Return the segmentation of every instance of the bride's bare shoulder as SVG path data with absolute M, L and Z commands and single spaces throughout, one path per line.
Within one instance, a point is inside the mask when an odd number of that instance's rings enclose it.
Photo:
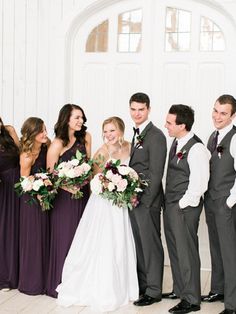
M 125 140 L 123 144 L 125 150 L 127 150 L 130 154 L 131 147 L 131 143 L 130 142 Z

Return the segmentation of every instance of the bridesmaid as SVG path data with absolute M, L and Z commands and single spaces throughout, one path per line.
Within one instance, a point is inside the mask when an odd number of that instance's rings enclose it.
M 26 193 L 21 197 L 20 212 L 20 257 L 19 261 L 20 265 L 19 274 L 19 282 L 18 291 L 31 295 L 45 294 L 45 284 L 48 268 L 49 246 L 49 212 L 43 212 L 39 203 L 28 204 L 27 201 L 29 197 Z M 43 169 L 46 169 L 46 163 L 47 145 L 49 141 L 44 123 L 40 118 L 30 117 L 24 123 L 21 130 L 22 137 L 20 143 L 20 172 L 21 176 L 27 176 L 39 172 Z
M 54 207 L 51 213 L 51 228 L 50 253 L 48 279 L 47 281 L 46 294 L 53 297 L 57 297 L 56 287 L 58 286 L 61 281 L 62 268 L 76 230 L 82 215 L 89 196 L 89 185 L 87 185 L 82 188 L 83 194 L 83 198 L 79 199 L 71 199 L 73 189 L 60 189 L 54 201 Z M 52 171 L 55 165 L 60 161 L 69 161 L 73 155 L 74 156 L 77 150 L 86 155 L 89 159 L 91 155 L 91 135 L 86 131 L 87 127 L 84 125 L 87 120 L 82 108 L 73 104 L 67 104 L 62 107 L 59 113 L 59 117 L 54 129 L 56 137 L 52 142 L 47 155 L 47 167 Z
M 7 291 L 18 287 L 18 256 L 19 226 L 19 199 L 14 190 L 14 185 L 19 179 L 19 140 L 13 127 L 8 125 L 4 125 L 0 117 L 0 198 L 1 202 L 0 211 L 0 289 Z

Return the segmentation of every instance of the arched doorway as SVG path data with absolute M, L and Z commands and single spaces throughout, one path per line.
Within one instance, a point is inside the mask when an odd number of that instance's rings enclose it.
M 89 118 L 88 125 L 93 136 L 94 150 L 101 142 L 100 127 L 103 119 L 111 115 L 118 115 L 123 118 L 127 126 L 127 137 L 131 139 L 131 130 L 132 124 L 128 114 L 128 100 L 131 94 L 137 91 L 147 92 L 151 97 L 152 113 L 151 118 L 163 131 L 166 114 L 171 104 L 176 103 L 190 104 L 195 109 L 196 117 L 194 130 L 205 142 L 213 127 L 211 123 L 211 112 L 214 101 L 221 93 L 234 93 L 233 79 L 236 68 L 234 57 L 236 49 L 235 35 L 236 31 L 235 25 L 226 13 L 218 7 L 211 5 L 209 1 L 177 0 L 160 1 L 150 0 L 124 0 L 111 3 L 105 1 L 96 7 L 90 7 L 90 10 L 73 22 L 73 27 L 67 41 L 67 65 L 68 69 L 66 87 L 68 98 L 83 105 Z M 200 224 L 202 268 L 210 268 L 207 230 L 203 216 Z

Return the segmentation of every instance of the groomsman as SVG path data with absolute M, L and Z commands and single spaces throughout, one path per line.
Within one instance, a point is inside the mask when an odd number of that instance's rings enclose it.
M 139 204 L 134 210 L 130 212 L 130 217 L 136 246 L 137 256 L 137 265 L 140 293 L 140 298 L 133 303 L 138 306 L 144 306 L 161 301 L 162 295 L 163 268 L 164 256 L 160 233 L 160 220 L 161 206 L 163 202 L 163 195 L 162 180 L 166 156 L 166 139 L 162 131 L 155 126 L 149 119 L 150 107 L 150 101 L 148 95 L 141 93 L 136 93 L 131 97 L 129 102 L 130 106 L 130 115 L 135 124 L 135 132 L 132 143 L 130 162 L 130 166 L 136 170 L 149 183 L 142 196 Z
M 200 260 L 198 248 L 198 230 L 200 215 L 202 210 L 203 202 L 202 196 L 207 188 L 209 176 L 209 161 L 210 155 L 206 148 L 201 141 L 191 130 L 194 120 L 194 112 L 190 107 L 180 104 L 178 105 L 172 105 L 167 116 L 165 127 L 166 127 L 170 136 L 175 137 L 170 150 L 167 171 L 165 200 L 165 209 L 163 214 L 166 239 L 170 260 L 173 278 L 174 290 L 175 294 L 182 300 L 179 303 L 168 311 L 175 314 L 187 313 L 200 310 L 201 295 L 200 292 Z
M 236 108 L 236 99 L 230 95 L 222 95 L 215 102 L 212 115 L 213 122 L 216 129 L 209 138 L 208 144 L 208 148 L 211 152 L 210 167 L 210 177 L 208 190 L 205 196 L 205 206 L 206 220 L 208 227 L 212 268 L 211 289 L 208 295 L 202 297 L 202 301 L 211 302 L 222 300 L 224 299 L 225 309 L 221 314 L 231 314 L 236 313 L 236 227 L 235 223 L 236 211 L 236 128 L 232 122 L 235 116 Z

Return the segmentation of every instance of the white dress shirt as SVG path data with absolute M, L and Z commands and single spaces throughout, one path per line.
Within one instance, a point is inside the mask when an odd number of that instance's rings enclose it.
M 210 154 L 206 147 L 201 143 L 197 143 L 191 147 L 189 151 L 187 159 L 190 171 L 189 182 L 188 188 L 183 196 L 179 201 L 180 208 L 184 208 L 188 206 L 195 207 L 199 205 L 200 199 L 203 194 L 204 194 L 208 187 L 209 175 L 210 173 L 209 168 L 209 164 Z M 194 135 L 192 132 L 188 132 L 183 138 L 177 139 L 178 143 L 176 152 L 178 153 L 183 147 Z
M 232 207 L 236 204 L 236 178 L 233 186 L 230 191 L 230 194 L 226 201 L 227 205 L 231 208 Z M 236 134 L 232 137 L 230 145 L 230 153 L 232 157 L 234 160 L 234 169 L 236 172 Z M 219 132 L 217 145 L 218 145 L 225 136 L 233 127 L 233 123 L 231 123 L 231 124 L 222 129 L 218 130 Z
M 147 120 L 141 124 L 138 128 L 139 128 L 139 134 L 136 133 L 135 138 L 135 145 L 137 142 L 137 138 L 142 132 L 148 124 L 149 124 L 150 120 Z

